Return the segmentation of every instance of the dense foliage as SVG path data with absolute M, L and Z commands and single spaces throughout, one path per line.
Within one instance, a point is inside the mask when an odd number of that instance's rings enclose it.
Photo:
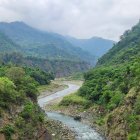
M 109 139 L 114 139 L 118 138 L 119 139 L 138 140 L 140 137 L 140 123 L 139 125 L 140 119 L 140 103 L 139 105 L 140 99 L 140 59 L 140 23 L 139 23 L 130 30 L 125 32 L 120 41 L 106 54 L 99 60 L 98 64 L 95 68 L 88 72 L 84 75 L 85 81 L 83 85 L 79 91 L 79 96 L 85 97 L 87 99 L 92 102 L 93 105 L 98 106 L 96 109 L 99 111 L 99 115 L 101 116 L 102 120 L 100 120 L 100 124 L 105 125 L 106 130 L 106 134 Z
M 1 54 L 3 52 L 10 52 L 12 48 L 13 52 L 14 51 L 18 50 L 19 46 L 17 45 L 11 40 L 6 36 L 5 37 L 4 33 L 0 32 L 0 50 Z
M 88 53 L 77 47 L 75 47 L 65 39 L 66 38 L 60 35 L 59 34 L 41 31 L 31 27 L 22 22 L 16 22 L 6 23 L 2 22 L 1 24 L 0 22 L 0 31 L 7 35 L 13 42 L 14 42 L 20 46 L 20 48 L 19 50 L 25 54 L 27 56 L 32 56 L 40 58 L 49 59 L 60 59 L 65 60 L 78 61 L 83 60 L 81 61 L 91 62 L 91 60 L 93 60 L 92 63 L 94 63 L 94 57 Z
M 0 63 L 12 63 L 21 66 L 26 66 L 39 68 L 47 72 L 52 72 L 58 77 L 71 75 L 73 73 L 81 71 L 81 72 L 85 71 L 91 67 L 90 62 L 95 65 L 94 57 L 79 48 L 75 47 L 67 41 L 60 35 L 40 31 L 33 28 L 21 22 L 15 22 L 11 23 L 0 23 Z
M 0 135 L 4 134 L 6 139 L 9 140 L 13 138 L 16 134 L 16 139 L 35 139 L 38 137 L 33 134 L 35 133 L 39 133 L 40 130 L 44 120 L 44 116 L 40 108 L 38 107 L 37 102 L 38 91 L 37 88 L 39 85 L 48 84 L 50 83 L 50 80 L 54 78 L 53 75 L 44 72 L 38 69 L 33 69 L 25 67 L 20 67 L 7 65 L 3 65 L 1 66 L 0 67 L 0 117 L 2 121 L 0 125 Z
M 51 59 L 53 60 L 39 58 L 33 57 L 25 57 L 21 54 L 16 52 L 12 53 L 7 53 L 0 56 L 1 58 L 1 64 L 14 64 L 20 66 L 27 66 L 29 67 L 38 69 L 39 68 L 46 72 L 51 72 L 57 77 L 67 76 L 80 71 L 83 72 L 90 68 L 89 64 L 85 63 L 87 62 L 79 61 L 63 60 L 57 60 Z
M 105 39 L 98 37 L 93 37 L 89 39 L 78 39 L 71 37 L 68 36 L 67 39 L 69 41 L 74 45 L 81 48 L 86 51 L 93 55 L 94 56 L 96 56 L 98 58 L 105 54 L 107 51 L 113 47 L 113 45 L 115 42 L 111 40 Z
M 99 59 L 98 64 L 98 65 L 102 65 L 105 64 L 103 65 L 117 64 L 127 62 L 133 59 L 134 57 L 135 56 L 140 54 L 140 21 L 138 24 L 133 27 L 132 28 L 132 29 L 127 31 L 120 37 L 120 41 L 115 45 L 114 46 L 111 50 L 102 57 Z
M 140 82 L 139 83 L 140 77 L 140 64 L 139 66 L 140 59 L 138 58 L 127 64 L 118 66 L 117 67 L 113 66 L 107 67 L 99 67 L 90 71 L 91 72 L 86 73 L 84 77 L 85 77 L 85 82 L 81 88 L 80 91 L 80 95 L 85 97 L 93 102 L 103 106 L 106 109 L 111 110 L 117 107 L 121 102 L 125 96 L 129 91 L 132 87 L 136 87 L 138 89 Z

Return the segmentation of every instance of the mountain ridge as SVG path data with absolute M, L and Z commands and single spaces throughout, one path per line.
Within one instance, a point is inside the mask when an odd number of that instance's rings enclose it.
M 87 52 L 82 50 L 83 49 L 77 48 L 75 47 L 60 35 L 59 34 L 51 33 L 46 31 L 42 31 L 29 26 L 26 23 L 22 22 L 15 22 L 7 23 L 4 22 L 0 23 L 0 31 L 4 32 L 10 39 L 22 47 L 22 50 L 26 53 L 24 54 L 41 57 L 47 58 L 47 55 L 45 55 L 44 51 L 49 52 L 49 54 L 53 57 L 57 59 L 62 56 L 62 58 L 67 59 L 78 59 L 83 61 L 90 62 L 94 65 L 95 65 L 94 58 L 95 57 L 91 55 Z M 40 54 L 38 53 L 39 51 L 40 53 Z M 54 54 L 52 53 L 55 52 Z
M 92 37 L 88 39 L 78 39 L 70 36 L 66 36 L 66 39 L 72 43 L 74 45 L 81 48 L 86 51 L 87 51 L 93 55 L 99 58 L 100 57 L 104 54 L 110 49 L 112 48 L 115 42 L 116 41 L 108 40 L 110 39 L 106 39 L 99 37 Z

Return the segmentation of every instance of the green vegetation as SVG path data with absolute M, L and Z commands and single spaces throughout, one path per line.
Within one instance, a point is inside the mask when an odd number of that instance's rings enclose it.
M 67 88 L 69 86 L 65 85 L 60 85 L 56 83 L 52 83 L 54 82 L 50 83 L 49 85 L 40 85 L 38 88 L 38 90 L 40 93 L 46 91 L 51 92 L 56 91 L 60 89 L 60 90 L 63 89 Z
M 140 21 L 136 26 L 132 27 L 132 29 L 125 32 L 120 38 L 121 40 L 115 45 L 114 46 L 111 50 L 102 57 L 99 59 L 98 64 L 99 65 L 111 65 L 118 64 L 131 61 L 131 60 L 135 59 L 135 56 L 139 56 L 140 54 L 140 36 L 139 38 L 140 34 Z
M 104 126 L 107 138 L 110 139 L 119 139 L 138 140 L 140 137 L 140 97 L 140 23 L 139 23 L 130 30 L 125 32 L 120 41 L 106 54 L 99 60 L 97 65 L 95 68 L 84 74 L 85 81 L 83 85 L 79 90 L 77 95 L 72 95 L 64 98 L 60 104 L 67 105 L 67 106 L 74 102 L 75 103 L 79 102 L 80 95 L 84 100 L 88 100 L 91 104 L 90 106 L 96 110 L 98 118 L 95 122 L 99 125 Z
M 2 121 L 2 123 L 0 127 L 0 134 L 4 134 L 4 135 L 7 140 L 13 139 L 16 135 L 16 139 L 35 139 L 38 137 L 34 134 L 36 133 L 40 133 L 45 126 L 43 126 L 44 120 L 44 115 L 40 108 L 38 107 L 37 102 L 38 91 L 37 88 L 39 85 L 48 84 L 50 83 L 50 80 L 54 78 L 53 75 L 44 72 L 38 69 L 33 69 L 25 67 L 20 67 L 7 65 L 3 65 L 1 66 L 0 67 L 0 117 Z
M 94 63 L 94 59 L 91 55 L 84 51 L 79 48 L 75 47 L 71 44 L 63 37 L 60 35 L 44 32 L 35 29 L 21 22 L 15 22 L 13 23 L 0 23 L 0 64 L 13 64 L 19 66 L 35 68 L 37 68 L 41 69 L 46 72 L 52 72 L 57 77 L 68 76 L 74 73 L 79 72 L 83 72 L 90 68 L 91 66 L 89 63 L 90 60 L 93 60 L 91 63 Z
M 82 97 L 75 94 L 71 94 L 73 95 L 69 95 L 63 98 L 63 100 L 61 101 L 59 105 L 62 106 L 76 105 L 84 106 L 84 108 L 88 108 L 86 107 L 90 105 L 90 104 L 86 99 Z
M 117 67 L 113 66 L 107 67 L 102 67 L 94 69 L 89 72 L 85 74 L 85 82 L 80 90 L 80 91 L 79 95 L 82 96 L 86 97 L 89 100 L 96 104 L 101 105 L 107 110 L 111 110 L 115 108 L 120 104 L 124 97 L 128 92 L 134 85 L 137 79 L 137 77 L 135 71 L 137 67 L 136 65 L 137 59 L 135 63 L 135 61 L 128 65 Z M 130 81 L 132 82 L 127 82 Z
M 20 47 L 11 40 L 6 36 L 5 35 L 4 33 L 0 32 L 0 52 L 2 53 L 7 52 L 11 52 L 11 49 L 14 51 L 18 50 Z
M 6 137 L 6 139 L 10 140 L 12 136 L 15 132 L 14 127 L 12 125 L 8 124 L 9 125 L 5 125 L 0 132 L 4 133 Z
M 67 77 L 66 76 L 66 80 L 71 80 L 69 81 L 74 80 L 78 80 L 83 81 L 84 80 L 84 76 L 83 73 L 79 72 L 75 73 L 73 73 L 73 74 Z
M 48 73 L 49 72 L 53 73 L 56 77 L 68 76 L 74 73 L 76 73 L 80 71 L 83 72 L 87 70 L 91 66 L 85 62 L 77 60 L 73 61 L 71 60 L 59 59 L 57 60 L 53 59 L 49 60 L 51 59 L 38 58 L 29 56 L 27 57 L 23 56 L 22 54 L 17 52 L 12 52 L 14 53 L 6 53 L 2 55 L 0 55 L 0 64 L 8 64 L 12 65 L 13 64 L 19 66 L 28 67 L 32 68 L 41 69 L 46 72 Z
M 65 37 L 58 34 L 47 32 L 41 31 L 31 27 L 26 24 L 22 22 L 18 22 L 6 23 L 2 22 L 1 24 L 0 22 L 0 31 L 3 33 L 16 44 L 20 46 L 17 50 L 27 56 L 33 56 L 33 57 L 46 59 L 53 60 L 64 60 L 77 62 L 81 61 L 80 62 L 84 61 L 89 64 L 90 61 L 93 64 L 95 64 L 94 59 L 95 61 L 94 57 L 87 52 L 84 51 L 78 47 L 73 46 L 72 44 L 65 39 Z

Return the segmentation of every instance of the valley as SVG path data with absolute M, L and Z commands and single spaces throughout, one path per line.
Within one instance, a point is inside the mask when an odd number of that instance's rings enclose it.
M 52 91 L 52 95 L 47 96 L 39 98 L 38 101 L 38 103 L 43 110 L 47 112 L 46 113 L 47 117 L 51 119 L 51 120 L 58 121 L 59 121 L 63 124 L 61 125 L 65 125 L 72 131 L 73 131 L 74 138 L 71 137 L 70 139 L 72 140 L 76 139 L 77 140 L 91 140 L 89 139 L 98 140 L 102 140 L 104 139 L 101 135 L 96 132 L 96 130 L 88 125 L 78 121 L 74 120 L 75 119 L 71 117 L 62 114 L 60 114 L 64 112 L 59 113 L 60 110 L 56 112 L 55 112 L 52 110 L 48 112 L 47 110 L 50 105 L 50 103 L 52 107 L 55 102 L 59 103 L 62 98 L 63 97 L 77 91 L 80 87 L 78 84 L 70 84 L 74 82 L 68 81 L 59 81 L 59 84 L 69 85 L 68 86 L 66 89 L 58 91 L 55 93 L 53 93 L 53 88 Z M 57 139 L 59 136 L 56 135 L 54 131 L 54 139 Z M 77 81 L 73 83 L 82 83 Z M 61 133 L 61 129 L 60 132 L 57 130 L 60 135 Z M 61 136 L 61 139 L 63 139 L 63 136 Z M 47 95 L 47 90 L 46 93 Z M 72 115 L 71 112 L 70 114 Z
M 64 35 L 35 28 L 23 22 L 15 21 L 13 22 L 0 22 L 0 140 L 56 140 L 139 140 L 140 138 L 140 54 L 140 21 L 130 29 L 125 31 L 120 37 L 120 40 L 117 42 L 99 37 L 92 37 L 88 39 L 78 39 L 74 37 Z

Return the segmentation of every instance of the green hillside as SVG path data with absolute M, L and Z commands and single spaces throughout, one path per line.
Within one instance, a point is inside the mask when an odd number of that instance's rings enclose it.
M 84 72 L 88 70 L 90 67 L 91 66 L 87 63 L 83 61 L 65 60 L 46 59 L 34 57 L 26 57 L 22 55 L 23 54 L 16 52 L 12 52 L 14 53 L 8 53 L 1 55 L 0 54 L 1 65 L 2 63 L 7 64 L 14 64 L 20 66 L 27 66 L 33 68 L 39 68 L 46 72 L 51 72 L 57 77 L 69 76 L 70 75 L 74 73 L 80 72 Z
M 19 66 L 26 66 L 40 68 L 45 71 L 54 73 L 57 77 L 68 76 L 76 72 L 83 72 L 89 69 L 90 67 L 89 63 L 76 58 L 73 58 L 71 55 L 71 58 L 66 56 L 70 56 L 69 54 L 62 50 L 56 50 L 54 45 L 54 47 L 48 45 L 48 49 L 46 51 L 45 46 L 39 49 L 38 48 L 34 49 L 34 51 L 31 49 L 32 54 L 36 52 L 36 56 L 35 54 L 34 57 L 30 56 L 26 56 L 24 51 L 23 48 L 15 43 L 4 34 L 5 33 L 0 32 L 0 61 L 1 65 L 3 63 L 8 64 L 6 63 L 11 63 L 15 64 Z M 48 56 L 45 58 L 40 58 L 39 56 L 40 54 Z
M 16 51 L 20 49 L 20 47 L 16 44 L 4 34 L 5 33 L 0 32 L 0 53 L 9 52 L 11 52 L 11 50 Z
M 47 134 L 44 117 L 45 116 L 41 109 L 39 107 L 37 103 L 37 98 L 39 93 L 37 89 L 39 85 L 49 84 L 53 77 L 50 73 L 46 73 L 38 69 L 33 69 L 25 67 L 26 68 L 20 67 L 7 65 L 4 65 L 0 66 L 0 123 L 0 139 L 3 140 L 8 140 L 19 139 L 23 140 L 28 139 L 38 139 L 44 135 L 46 132 Z
M 75 46 L 79 47 L 88 52 L 94 56 L 96 56 L 96 58 L 98 58 L 102 56 L 106 53 L 108 53 L 106 52 L 114 46 L 112 45 L 116 43 L 115 42 L 111 40 L 106 39 L 98 37 L 93 37 L 89 39 L 79 39 L 67 36 L 66 39 L 70 42 Z
M 106 132 L 106 136 L 110 139 L 114 139 L 119 138 L 119 139 L 138 140 L 140 136 L 139 130 L 140 128 L 140 103 L 139 105 L 140 99 L 140 61 L 140 23 L 139 23 L 131 29 L 132 30 L 127 31 L 121 36 L 121 40 L 106 54 L 99 60 L 96 68 L 85 74 L 85 82 L 80 91 L 79 95 L 84 97 L 90 100 L 94 104 L 98 105 L 98 109 L 101 113 L 101 117 L 103 118 Z
M 84 74 L 85 82 L 76 95 L 81 96 L 88 101 L 83 104 L 83 107 L 87 109 L 87 108 L 91 107 L 88 112 L 92 113 L 97 116 L 96 121 L 93 117 L 94 126 L 96 124 L 102 128 L 103 128 L 107 139 L 117 140 L 115 139 L 124 140 L 139 140 L 140 138 L 140 80 L 140 23 L 139 23 L 130 30 L 125 32 L 120 41 L 106 54 L 100 59 L 96 67 L 88 72 Z M 62 102 L 62 104 L 67 105 L 77 102 L 72 100 L 74 98 L 68 98 L 72 101 L 67 102 L 66 98 Z
M 133 27 L 132 28 L 131 30 L 127 30 L 120 38 L 121 40 L 106 54 L 101 58 L 99 60 L 97 65 L 104 65 L 108 64 L 106 65 L 118 64 L 126 62 L 131 61 L 134 57 L 139 56 L 140 52 L 140 21 L 138 24 Z
M 91 55 L 87 52 L 82 50 L 82 49 L 75 47 L 65 39 L 65 38 L 58 34 L 54 33 L 47 32 L 45 31 L 41 31 L 31 27 L 26 24 L 22 22 L 10 22 L 12 23 L 1 22 L 0 25 L 0 31 L 4 32 L 12 41 L 21 46 L 21 51 L 27 56 L 32 56 L 41 58 L 54 59 L 76 60 L 80 60 L 85 61 L 93 65 L 95 64 L 94 56 Z

